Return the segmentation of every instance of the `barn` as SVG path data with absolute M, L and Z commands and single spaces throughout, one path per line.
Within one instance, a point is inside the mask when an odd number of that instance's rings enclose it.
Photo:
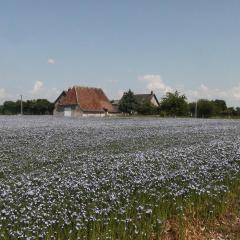
M 74 117 L 78 117 L 95 116 L 97 117 L 110 116 L 118 113 L 114 109 L 111 103 L 101 88 L 83 87 L 79 86 L 75 86 L 71 88 L 70 87 L 67 91 L 63 91 L 59 96 L 54 103 L 55 105 L 53 114 L 56 116 Z

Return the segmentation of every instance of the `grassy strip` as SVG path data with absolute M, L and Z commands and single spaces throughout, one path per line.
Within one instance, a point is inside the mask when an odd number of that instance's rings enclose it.
M 191 239 L 200 240 L 215 239 L 219 239 L 240 240 L 240 179 L 238 179 L 231 184 L 229 192 L 219 197 L 219 202 L 214 211 L 209 214 L 206 210 L 208 206 L 203 203 L 199 203 L 196 207 L 192 207 L 186 208 L 182 216 L 174 216 L 165 222 L 165 226 L 160 238 L 155 237 L 151 239 L 174 240 L 193 240 Z

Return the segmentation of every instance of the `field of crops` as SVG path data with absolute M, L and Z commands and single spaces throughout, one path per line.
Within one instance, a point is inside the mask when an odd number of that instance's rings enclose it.
M 172 216 L 182 216 L 186 208 L 199 209 L 203 206 L 199 214 L 206 218 L 210 218 L 218 214 L 224 205 L 223 200 L 224 195 L 234 183 L 239 180 L 240 172 L 240 121 L 224 120 L 136 118 L 71 119 L 48 117 L 16 117 L 0 117 L 0 239 L 136 239 L 157 239 L 167 219 Z

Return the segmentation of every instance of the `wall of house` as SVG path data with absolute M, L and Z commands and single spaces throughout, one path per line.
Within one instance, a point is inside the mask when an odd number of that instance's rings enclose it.
M 83 116 L 83 112 L 81 110 L 79 106 L 76 106 L 72 107 L 72 117 L 82 117 Z
M 105 117 L 106 116 L 105 113 L 83 113 L 82 116 L 85 117 Z
M 156 97 L 152 97 L 151 99 L 151 103 L 155 106 L 158 107 L 158 104 L 155 98 Z
M 108 117 L 114 116 L 118 116 L 123 114 L 120 113 L 112 113 L 98 112 L 100 113 L 92 112 L 83 112 L 80 108 L 79 106 L 71 106 L 72 113 L 71 111 L 71 117 L 103 117 L 110 116 Z M 65 108 L 61 106 L 56 105 L 54 110 L 53 113 L 56 116 L 60 116 L 64 117 L 64 110 Z M 68 107 L 70 107 L 69 105 Z
M 68 108 L 71 108 L 71 117 L 81 117 L 83 113 L 79 107 L 80 106 L 68 106 Z M 64 113 L 65 107 L 59 106 L 57 105 L 56 104 L 53 112 L 53 115 L 58 116 L 64 116 Z
M 103 117 L 107 115 L 104 113 L 98 113 L 84 112 L 81 110 L 79 106 L 69 106 L 67 107 L 71 107 L 71 117 Z M 53 114 L 56 116 L 60 116 L 64 117 L 64 111 L 65 107 L 58 106 L 56 105 L 54 109 Z
M 60 107 L 56 104 L 53 112 L 53 115 L 58 116 L 64 116 L 64 108 Z
M 114 116 L 116 117 L 118 116 L 122 116 L 125 115 L 121 112 L 110 112 L 112 113 L 108 113 L 107 116 L 111 117 L 115 117 Z

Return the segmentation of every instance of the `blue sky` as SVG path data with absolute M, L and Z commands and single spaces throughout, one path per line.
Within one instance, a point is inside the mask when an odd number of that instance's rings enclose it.
M 7 1 L 1 0 L 0 15 L 0 102 L 9 99 L 17 99 L 21 93 L 26 98 L 32 98 L 45 97 L 53 101 L 62 90 L 74 85 L 94 86 L 103 88 L 106 92 L 110 99 L 120 97 L 121 93 L 129 88 L 138 93 L 149 92 L 153 89 L 160 98 L 168 91 L 178 90 L 186 94 L 189 100 L 194 100 L 198 98 L 225 99 L 229 105 L 240 106 L 240 6 L 240 1 L 236 0 L 139 0 L 103 1 L 83 0 L 11 0 Z

